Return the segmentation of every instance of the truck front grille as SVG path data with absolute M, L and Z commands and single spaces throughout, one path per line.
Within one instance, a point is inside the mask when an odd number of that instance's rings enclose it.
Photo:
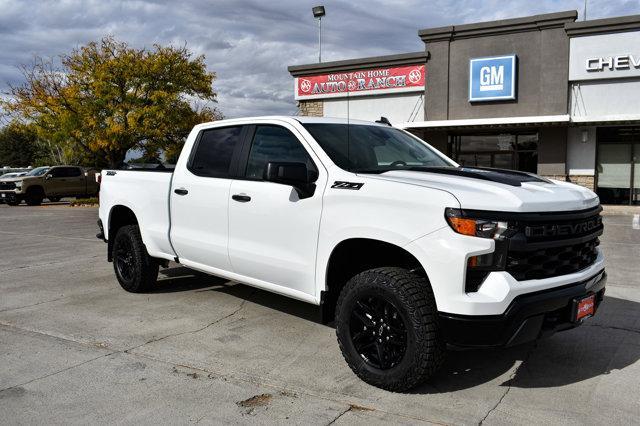
M 515 279 L 520 280 L 541 279 L 574 273 L 586 268 L 595 262 L 597 255 L 598 237 L 584 242 L 563 246 L 544 248 L 528 251 L 509 251 L 507 258 L 506 271 L 510 273 Z
M 4 182 L 0 181 L 0 190 L 12 190 L 16 188 L 16 186 L 14 182 Z
M 517 232 L 509 239 L 506 259 L 505 270 L 518 280 L 542 279 L 574 273 L 587 268 L 595 262 L 597 255 L 598 237 L 603 233 L 603 226 L 600 214 L 602 208 L 599 206 L 592 209 L 573 212 L 559 212 L 522 215 L 517 222 Z

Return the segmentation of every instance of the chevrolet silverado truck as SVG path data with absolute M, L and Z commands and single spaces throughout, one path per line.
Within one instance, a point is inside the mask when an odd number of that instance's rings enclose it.
M 19 204 L 24 200 L 27 204 L 33 206 L 40 205 L 45 198 L 52 202 L 56 202 L 65 197 L 84 197 L 97 195 L 99 186 L 93 175 L 84 171 L 81 167 L 73 166 L 55 166 L 53 167 L 41 167 L 35 168 L 23 176 L 0 181 L 0 202 L 15 206 Z
M 606 280 L 604 260 L 598 238 L 603 231 L 598 197 L 588 189 L 565 182 L 550 180 L 526 172 L 459 166 L 424 141 L 387 123 L 308 117 L 267 117 L 226 120 L 196 126 L 188 137 L 173 172 L 103 170 L 97 236 L 108 243 L 107 258 L 113 262 L 116 279 L 127 292 L 144 292 L 154 287 L 160 267 L 173 261 L 194 269 L 320 306 L 324 320 L 335 324 L 338 343 L 348 365 L 363 381 L 391 391 L 404 391 L 428 379 L 442 364 L 448 347 L 503 347 L 515 345 L 578 326 L 594 314 L 603 300 Z

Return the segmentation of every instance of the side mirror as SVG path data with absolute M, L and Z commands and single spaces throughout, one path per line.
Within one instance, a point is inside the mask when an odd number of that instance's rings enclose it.
M 46 180 L 48 180 L 54 177 L 53 176 L 52 174 L 47 174 L 45 177 Z
M 269 162 L 265 167 L 263 178 L 266 181 L 288 185 L 295 188 L 300 198 L 309 198 L 314 194 L 316 185 L 314 183 L 318 177 L 317 172 L 313 171 L 310 172 L 305 163 L 281 162 Z

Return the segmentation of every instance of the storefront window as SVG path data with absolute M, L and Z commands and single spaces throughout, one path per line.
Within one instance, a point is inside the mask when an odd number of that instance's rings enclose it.
M 536 173 L 537 167 L 538 133 L 505 133 L 497 134 L 458 135 L 450 135 L 449 140 L 449 154 L 460 164 L 464 166 L 475 166 L 500 168 L 526 171 Z
M 597 132 L 597 193 L 602 203 L 609 204 L 638 204 L 640 200 L 640 160 L 640 128 L 628 127 L 611 127 L 609 128 L 599 128 Z

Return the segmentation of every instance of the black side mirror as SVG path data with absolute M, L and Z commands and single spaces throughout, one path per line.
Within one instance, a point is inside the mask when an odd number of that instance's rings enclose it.
M 281 162 L 269 162 L 265 167 L 263 178 L 266 181 L 288 185 L 294 187 L 301 199 L 310 197 L 314 194 L 316 185 L 313 183 L 317 180 L 318 176 L 317 171 L 309 171 L 305 163 Z

